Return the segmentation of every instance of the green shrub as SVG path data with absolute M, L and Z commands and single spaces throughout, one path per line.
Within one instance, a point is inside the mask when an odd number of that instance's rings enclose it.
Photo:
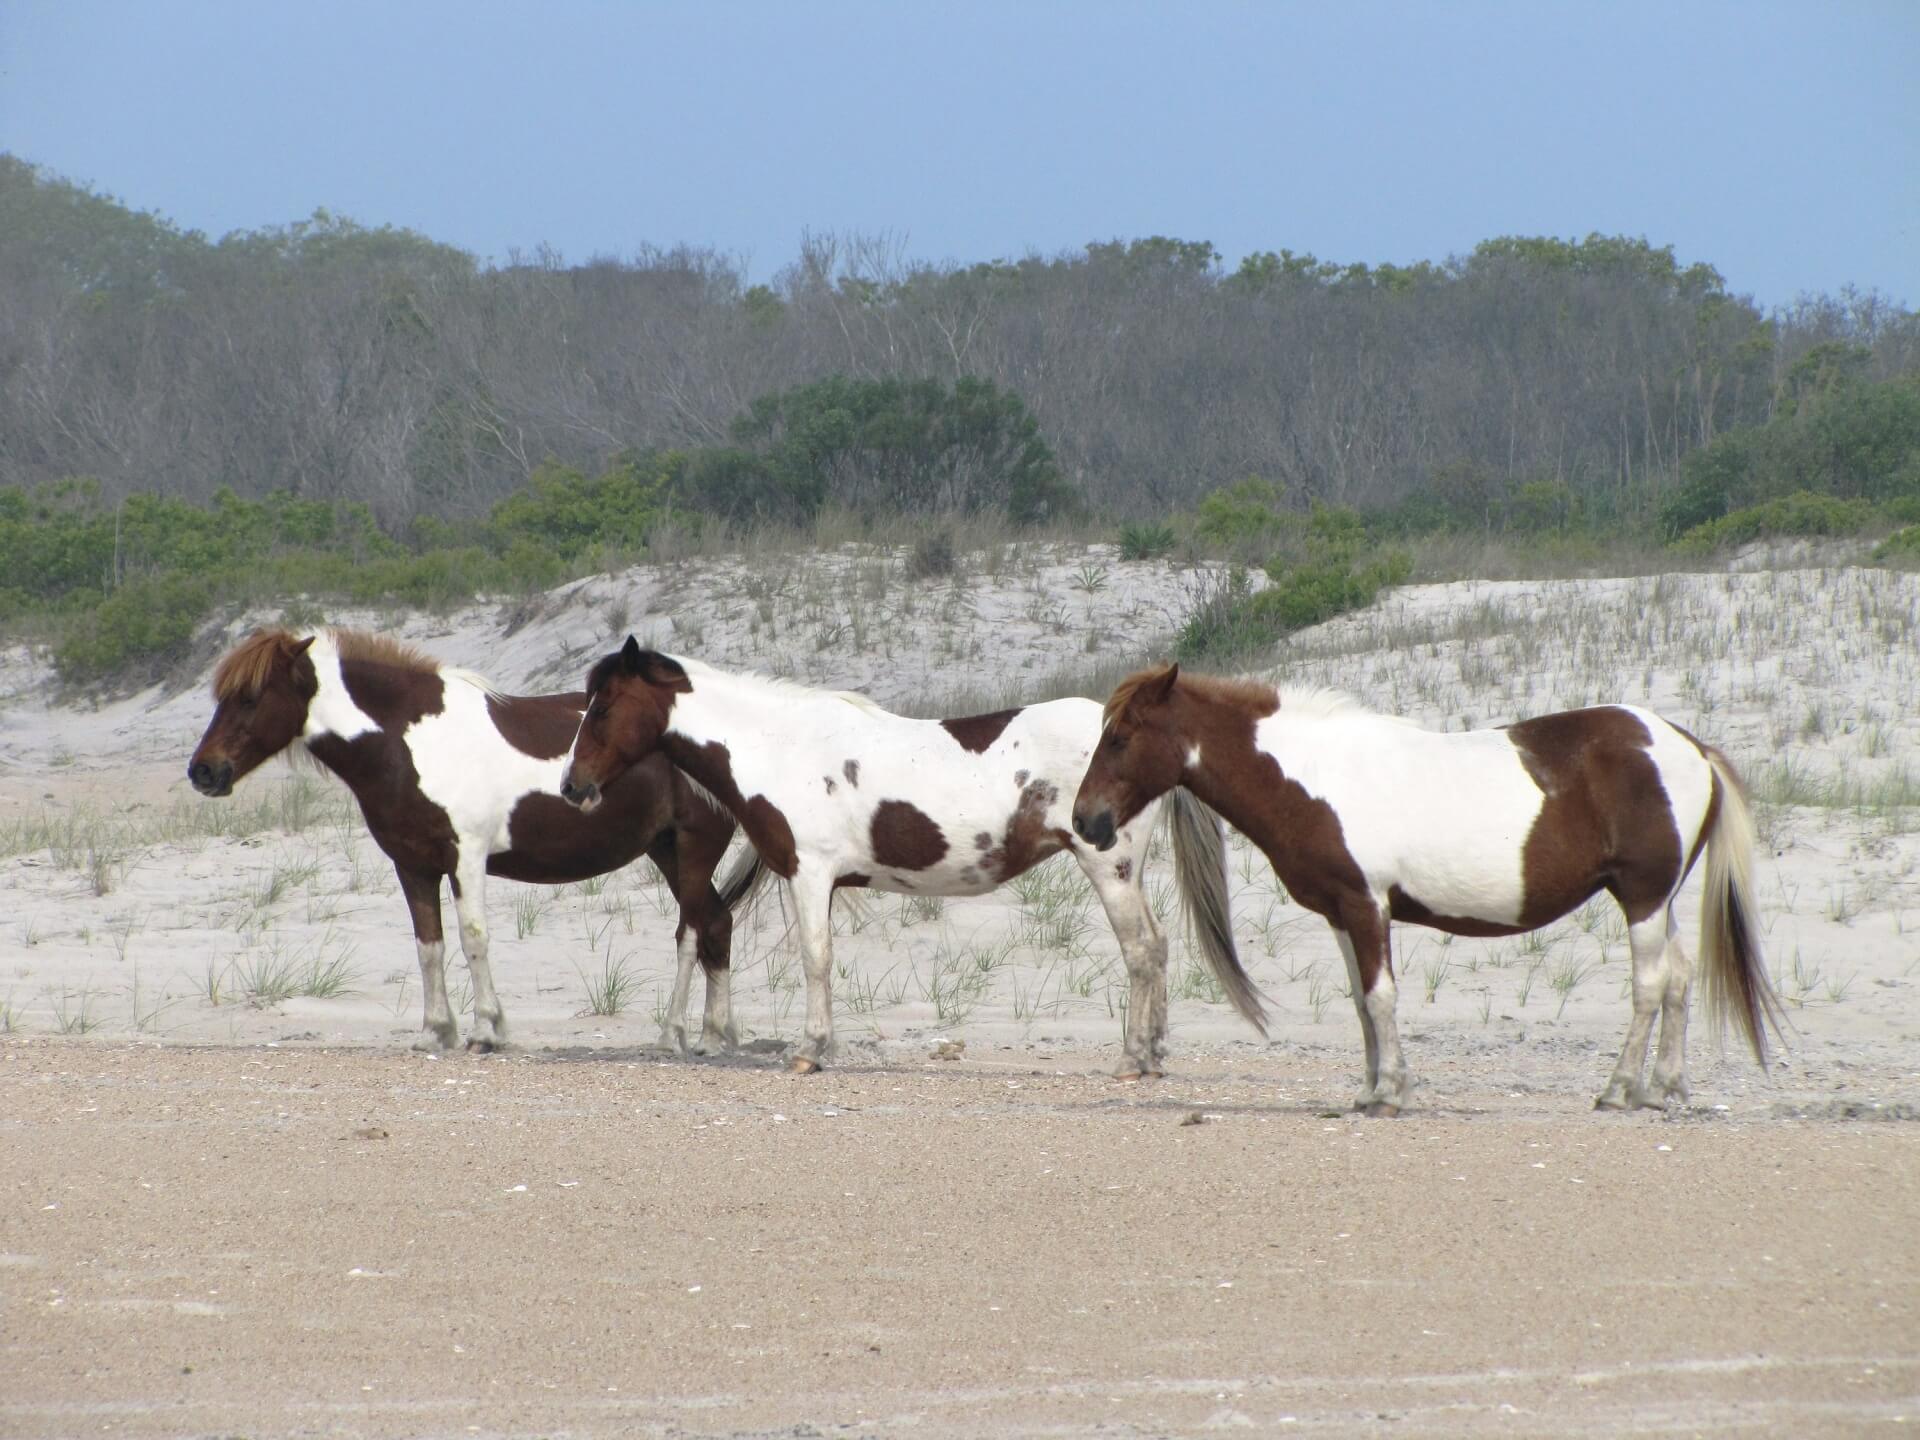
M 163 666 L 183 657 L 210 604 L 210 588 L 199 576 L 172 574 L 138 579 L 119 588 L 79 621 L 55 650 L 55 669 L 67 684 L 87 684 L 120 678 L 140 682 L 153 678 Z
M 1873 552 L 1873 559 L 1879 563 L 1906 568 L 1920 566 L 1920 524 L 1913 524 L 1895 532 L 1877 546 Z
M 1196 513 L 1195 533 L 1209 544 L 1238 549 L 1267 546 L 1300 523 L 1301 515 L 1285 506 L 1285 486 L 1255 476 L 1211 492 L 1200 501 Z
M 1120 558 L 1126 561 L 1138 561 L 1157 557 L 1172 552 L 1176 543 L 1176 535 L 1171 525 L 1161 522 L 1122 525 L 1119 538 Z
M 1879 517 L 1875 507 L 1865 499 L 1842 500 L 1827 495 L 1799 492 L 1792 495 L 1750 506 L 1690 529 L 1674 542 L 1674 548 L 1686 554 L 1704 554 L 1766 537 L 1856 535 L 1871 527 Z

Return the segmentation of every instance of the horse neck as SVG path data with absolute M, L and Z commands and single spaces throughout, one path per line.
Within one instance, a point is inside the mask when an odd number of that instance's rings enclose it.
M 693 689 L 676 694 L 661 740 L 676 764 L 707 784 L 696 763 L 688 764 L 680 758 L 716 741 L 732 750 L 787 745 L 807 739 L 808 716 L 819 698 L 810 692 L 779 687 L 763 679 L 702 670 L 693 675 Z
M 399 738 L 418 715 L 418 690 L 424 678 L 436 679 L 444 687 L 451 682 L 440 676 L 424 677 L 419 672 L 378 660 L 342 657 L 330 641 L 322 640 L 310 649 L 317 687 L 309 706 L 304 738 L 310 742 L 331 736 L 347 742 L 377 731 Z M 438 706 L 445 708 L 444 688 Z
M 1181 732 L 1190 754 L 1198 747 L 1198 764 L 1188 763 L 1180 783 L 1234 827 L 1266 849 L 1270 838 L 1263 834 L 1271 807 L 1256 805 L 1253 798 L 1265 788 L 1262 782 L 1282 770 L 1279 762 L 1258 748 L 1257 728 L 1264 716 L 1256 715 L 1239 702 L 1198 696 L 1183 696 L 1188 713 Z

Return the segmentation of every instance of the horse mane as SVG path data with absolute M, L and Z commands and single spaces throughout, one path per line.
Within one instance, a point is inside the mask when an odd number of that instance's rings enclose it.
M 218 703 L 241 697 L 258 699 L 277 660 L 290 654 L 301 638 L 283 627 L 258 629 L 239 643 L 217 664 L 213 679 L 213 696 Z M 418 648 L 386 636 L 342 627 L 326 631 L 342 659 L 384 664 L 419 674 L 457 675 L 477 684 L 491 694 L 493 689 L 482 677 L 448 669 Z
M 892 715 L 883 706 L 860 692 L 815 688 L 790 679 L 767 675 L 756 671 L 726 670 L 682 656 L 673 656 L 690 677 L 704 674 L 725 680 L 745 681 L 796 697 L 837 699 L 871 715 Z
M 1180 672 L 1175 686 L 1212 703 L 1249 710 L 1264 717 L 1277 709 L 1290 716 L 1314 719 L 1373 713 L 1347 693 L 1328 687 L 1280 686 L 1249 677 L 1220 676 Z M 1146 687 L 1164 681 L 1171 666 L 1164 665 L 1137 672 L 1119 683 L 1104 706 L 1103 721 L 1109 722 L 1127 710 Z

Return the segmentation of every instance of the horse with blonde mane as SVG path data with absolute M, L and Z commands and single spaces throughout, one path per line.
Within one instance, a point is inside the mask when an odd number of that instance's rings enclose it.
M 707 975 L 702 1046 L 723 1050 L 735 1044 L 729 991 L 732 906 L 745 895 L 719 896 L 710 881 L 735 829 L 732 821 L 663 760 L 628 771 L 597 815 L 585 816 L 558 796 L 561 771 L 584 706 L 583 694 L 505 697 L 476 674 L 444 666 L 409 645 L 349 629 L 298 637 L 283 629 L 262 629 L 241 642 L 218 664 L 212 684 L 217 708 L 187 767 L 190 781 L 203 795 L 230 795 L 235 782 L 278 753 L 309 757 L 342 780 L 355 795 L 375 842 L 392 860 L 411 913 L 424 994 L 423 1030 L 415 1049 L 445 1051 L 460 1044 L 446 989 L 439 884 L 449 882 L 472 981 L 474 1019 L 467 1048 L 482 1052 L 506 1044 L 506 1021 L 491 975 L 483 888 L 489 874 L 546 885 L 576 882 L 621 868 L 644 853 L 654 860 L 679 903 L 678 974 L 665 1025 L 666 1041 L 686 1050 L 685 1014 L 694 964 Z
M 1441 734 L 1371 712 L 1333 692 L 1302 692 L 1255 681 L 1184 675 L 1172 665 L 1135 673 L 1116 688 L 1106 705 L 1104 731 L 1073 806 L 1074 830 L 1103 851 L 1142 808 L 1176 785 L 1191 790 L 1262 849 L 1294 900 L 1329 920 L 1346 962 L 1366 1053 L 1366 1079 L 1355 1108 L 1397 1115 L 1412 1088 L 1397 1032 L 1388 924 L 1394 919 L 1467 936 L 1509 936 L 1550 924 L 1605 889 L 1625 913 L 1632 955 L 1633 1012 L 1619 1061 L 1596 1103 L 1599 1108 L 1657 1107 L 1689 1097 L 1684 1053 L 1693 964 L 1679 941 L 1673 902 L 1704 848 L 1707 858 L 1700 950 L 1710 1017 L 1721 1025 L 1731 1015 L 1764 1068 L 1767 1026 L 1784 1033 L 1783 1013 L 1761 959 L 1751 876 L 1753 829 L 1738 777 L 1724 755 L 1653 712 L 1621 704 L 1546 715 L 1494 729 Z M 1662 1023 L 1650 1088 L 1640 1077 L 1656 1012 Z

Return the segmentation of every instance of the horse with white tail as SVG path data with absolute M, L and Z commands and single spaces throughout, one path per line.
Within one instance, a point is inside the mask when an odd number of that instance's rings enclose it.
M 1068 826 L 1067 804 L 1100 734 L 1101 708 L 1095 700 L 1067 699 L 959 719 L 912 719 L 889 713 L 864 697 L 714 668 L 641 648 L 631 635 L 622 649 L 598 661 L 587 679 L 587 706 L 560 791 L 590 811 L 630 767 L 661 753 L 723 803 L 745 830 L 763 867 L 791 884 L 808 993 L 804 1031 L 792 1063 L 801 1074 L 817 1070 L 832 1045 L 830 905 L 836 888 L 865 887 L 917 895 L 960 896 L 989 893 L 1061 850 L 1070 850 L 1093 886 L 1118 937 L 1130 980 L 1120 1077 L 1162 1074 L 1166 1029 L 1166 943 L 1145 899 L 1142 872 L 1160 805 L 1137 806 L 1098 849 L 1077 839 Z M 1243 1014 L 1260 1025 L 1259 1003 L 1235 953 L 1228 921 L 1223 830 L 1186 791 L 1176 790 L 1170 803 L 1177 871 L 1204 960 Z
M 1784 1036 L 1784 1015 L 1761 960 L 1751 875 L 1753 828 L 1738 777 L 1724 755 L 1650 711 L 1622 704 L 1546 715 L 1494 729 L 1442 734 L 1371 712 L 1334 692 L 1285 689 L 1254 681 L 1183 675 L 1172 665 L 1138 673 L 1120 684 L 1107 702 L 1103 735 L 1073 805 L 1074 830 L 1098 849 L 1112 847 L 1129 820 L 1171 787 L 1187 787 L 1261 848 L 1293 898 L 1331 923 L 1346 961 L 1366 1052 L 1366 1081 L 1355 1106 L 1377 1115 L 1397 1114 L 1409 1099 L 1410 1081 L 1397 1032 L 1388 924 L 1395 919 L 1467 936 L 1507 936 L 1547 926 L 1605 889 L 1625 912 L 1632 955 L 1633 1014 L 1618 1063 L 1596 1103 L 1599 1108 L 1658 1107 L 1688 1099 L 1685 1044 L 1693 964 L 1679 942 L 1673 902 L 1704 847 L 1707 857 L 1700 950 L 1710 1020 L 1722 1028 L 1730 1014 L 1764 1069 L 1767 1027 Z M 1640 1079 L 1656 1011 L 1662 1022 L 1651 1087 Z
M 451 1050 L 460 1043 L 446 988 L 439 885 L 450 882 L 472 983 L 474 1018 L 467 1048 L 485 1052 L 506 1044 L 506 1020 L 492 980 L 483 888 L 489 874 L 535 883 L 564 884 L 611 872 L 647 853 L 679 902 L 679 971 L 665 1023 L 666 1040 L 685 1050 L 688 994 L 696 960 L 707 976 L 703 1046 L 723 1050 L 735 1043 L 730 1004 L 731 909 L 746 892 L 716 895 L 710 880 L 734 833 L 733 821 L 662 760 L 630 771 L 597 816 L 585 817 L 557 795 L 562 765 L 585 703 L 580 693 L 525 697 L 500 695 L 482 676 L 450 667 L 387 637 L 343 629 L 299 637 L 283 629 L 262 629 L 241 642 L 218 664 L 213 681 L 216 710 L 188 765 L 189 780 L 203 795 L 230 795 L 235 782 L 278 753 L 311 760 L 343 780 L 357 799 L 372 836 L 393 863 L 411 913 L 422 980 L 424 1025 L 416 1050 Z

